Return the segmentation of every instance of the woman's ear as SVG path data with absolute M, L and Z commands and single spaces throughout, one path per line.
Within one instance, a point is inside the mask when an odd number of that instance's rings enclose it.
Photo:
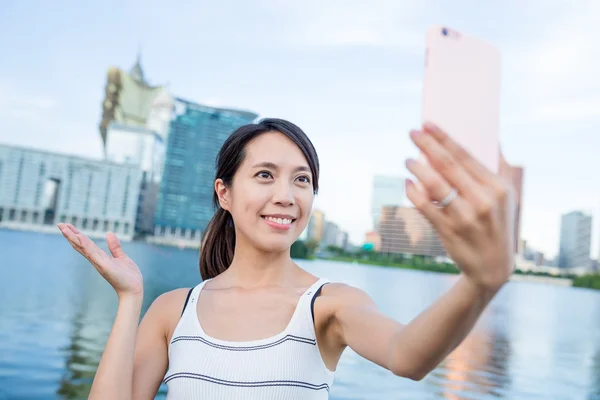
M 221 178 L 217 178 L 215 182 L 215 191 L 217 195 L 219 202 L 220 206 L 225 210 L 230 211 L 229 208 L 230 207 L 229 200 L 230 193 L 229 188 L 228 189 Z

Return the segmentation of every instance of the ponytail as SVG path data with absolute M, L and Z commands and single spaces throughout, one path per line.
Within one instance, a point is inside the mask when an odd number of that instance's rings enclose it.
M 209 223 L 203 235 L 201 242 L 199 266 L 202 280 L 213 278 L 225 271 L 229 266 L 233 260 L 235 245 L 235 229 L 231 214 L 226 210 L 219 207 Z

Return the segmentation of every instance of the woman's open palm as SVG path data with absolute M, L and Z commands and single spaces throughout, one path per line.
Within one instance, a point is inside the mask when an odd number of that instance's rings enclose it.
M 143 280 L 142 275 L 138 267 L 124 252 L 116 235 L 111 232 L 107 233 L 106 239 L 111 256 L 98 247 L 92 240 L 79 231 L 73 225 L 69 224 L 59 223 L 58 227 L 63 235 L 69 242 L 75 250 L 84 256 L 109 283 L 115 290 L 120 297 L 126 295 L 141 295 L 143 292 Z

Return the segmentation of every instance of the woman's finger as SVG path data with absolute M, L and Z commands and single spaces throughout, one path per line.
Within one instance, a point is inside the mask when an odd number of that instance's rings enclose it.
M 438 202 L 445 198 L 452 188 L 437 172 L 430 167 L 414 159 L 407 159 L 405 164 L 408 170 L 415 175 L 415 176 L 422 184 L 432 199 Z
M 76 250 L 86 258 L 97 268 L 110 260 L 110 257 L 102 250 L 90 239 L 86 236 L 78 231 L 72 224 L 59 224 L 59 228 L 62 233 Z
M 505 159 L 502 152 L 500 150 L 499 159 L 499 175 L 503 178 L 508 182 L 512 182 L 512 173 L 511 168 L 507 161 Z
M 70 223 L 67 223 L 66 226 L 75 233 L 77 234 L 81 233 L 80 232 L 75 226 Z
M 108 232 L 106 236 L 108 247 L 113 257 L 118 258 L 125 257 L 126 255 L 123 250 L 122 248 L 119 240 L 115 234 L 111 232 Z
M 65 224 L 59 223 L 58 226 L 60 230 L 63 235 L 70 243 L 73 246 L 79 251 L 79 248 L 81 248 L 81 243 L 79 237 L 69 228 L 67 224 Z
M 475 158 L 465 149 L 455 141 L 444 131 L 432 123 L 424 124 L 423 129 L 433 137 L 436 141 L 450 153 L 457 163 L 461 164 L 478 182 L 486 183 L 494 180 L 495 176 L 491 171 Z
M 445 230 L 445 226 L 447 225 L 446 221 L 449 217 L 443 214 L 443 210 L 432 203 L 432 199 L 428 196 L 426 191 L 419 191 L 416 186 L 410 179 L 406 179 L 406 194 L 409 199 L 415 206 L 438 231 Z
M 406 163 L 408 170 L 414 174 L 426 191 L 431 201 L 441 202 L 451 193 L 452 187 L 443 179 L 439 173 L 429 166 L 412 159 L 408 159 Z M 454 213 L 463 214 L 468 210 L 464 210 L 467 206 L 464 202 L 464 200 L 459 197 L 453 200 L 452 203 L 445 207 L 444 210 L 450 214 Z
M 468 201 L 474 201 L 477 205 L 485 200 L 485 194 L 483 189 L 479 183 L 475 181 L 472 177 L 437 140 L 431 135 L 423 131 L 411 131 L 411 137 L 414 142 L 424 153 L 432 167 L 453 187 Z

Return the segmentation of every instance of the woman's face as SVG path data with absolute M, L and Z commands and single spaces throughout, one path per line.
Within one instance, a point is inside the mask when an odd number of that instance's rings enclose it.
M 234 176 L 232 186 L 228 190 L 218 179 L 215 187 L 221 201 L 221 206 L 229 211 L 232 215 L 236 229 L 236 238 L 243 234 L 244 239 L 263 251 L 286 251 L 305 229 L 309 219 L 314 197 L 313 188 L 313 177 L 306 159 L 296 144 L 279 132 L 263 133 L 245 146 L 245 158 Z

